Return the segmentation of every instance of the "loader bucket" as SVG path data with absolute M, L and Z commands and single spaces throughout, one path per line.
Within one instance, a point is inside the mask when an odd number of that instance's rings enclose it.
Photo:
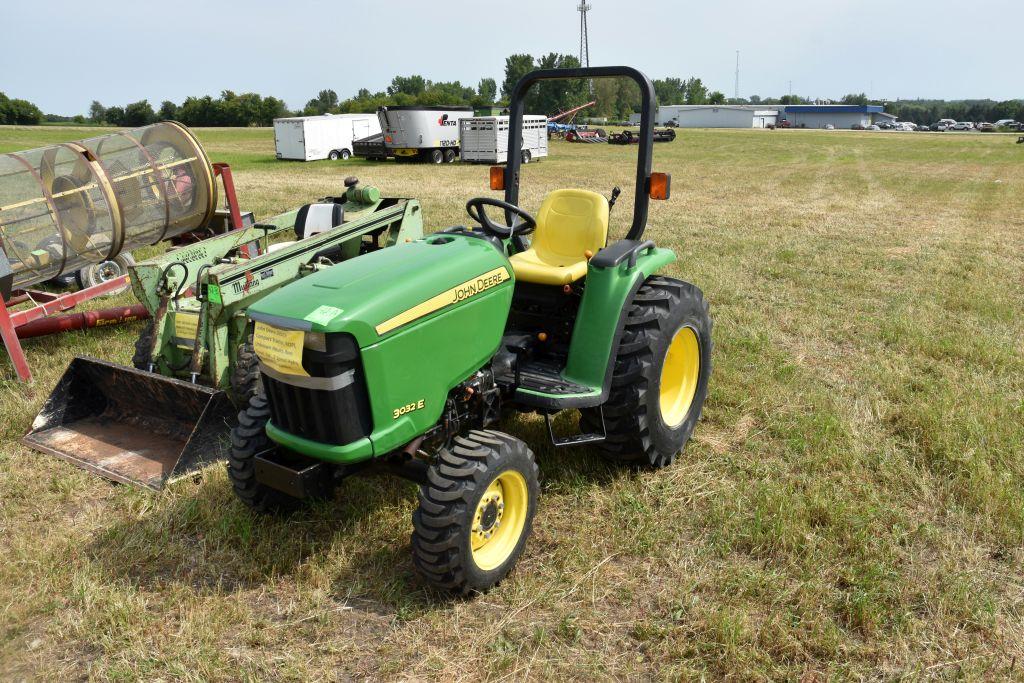
M 111 480 L 159 490 L 169 483 L 226 456 L 228 430 L 235 420 L 235 411 L 225 392 L 92 358 L 75 357 L 45 404 L 22 442 L 33 449 L 59 457 Z

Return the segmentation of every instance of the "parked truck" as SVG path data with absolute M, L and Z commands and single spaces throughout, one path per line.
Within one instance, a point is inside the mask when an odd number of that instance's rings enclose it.
M 498 164 L 505 164 L 508 158 L 509 116 L 466 117 L 460 121 L 460 138 L 461 148 L 460 155 L 463 161 L 470 162 Z M 530 115 L 523 118 L 522 137 L 522 162 L 526 163 L 548 155 L 547 125 L 547 116 Z
M 458 106 L 429 107 L 421 106 L 380 107 L 378 111 L 379 124 L 384 134 L 384 142 L 389 154 L 399 159 L 416 159 L 437 164 L 454 162 L 460 152 L 459 120 L 473 116 L 473 108 Z
M 277 159 L 283 159 L 307 161 L 327 159 L 347 159 L 352 155 L 354 141 L 382 132 L 378 118 L 372 114 L 342 114 L 317 116 L 278 118 L 274 120 L 274 127 Z

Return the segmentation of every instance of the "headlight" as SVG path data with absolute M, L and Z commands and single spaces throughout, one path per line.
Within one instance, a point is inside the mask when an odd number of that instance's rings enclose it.
M 325 333 L 313 332 L 306 332 L 304 336 L 304 347 L 311 350 L 322 352 L 326 352 L 327 348 Z

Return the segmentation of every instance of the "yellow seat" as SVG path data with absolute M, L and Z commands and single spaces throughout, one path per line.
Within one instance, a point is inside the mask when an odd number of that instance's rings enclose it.
M 608 200 L 598 193 L 582 190 L 567 189 L 552 192 L 545 199 L 537 216 L 537 226 L 529 249 L 510 258 L 517 280 L 546 285 L 566 285 L 586 276 L 588 258 L 604 247 L 607 241 L 609 211 Z

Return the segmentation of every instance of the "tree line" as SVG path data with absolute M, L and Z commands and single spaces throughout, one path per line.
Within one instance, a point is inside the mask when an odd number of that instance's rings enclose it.
M 180 105 L 165 99 L 156 109 L 146 100 L 110 108 L 93 100 L 87 115 L 63 116 L 42 113 L 33 103 L 0 94 L 0 124 L 31 125 L 46 121 L 105 124 L 115 126 L 136 127 L 162 120 L 177 120 L 191 126 L 222 126 L 226 127 L 271 126 L 273 119 L 286 116 L 373 112 L 382 106 L 418 105 L 423 106 L 454 105 L 475 107 L 506 106 L 515 84 L 521 77 L 535 69 L 580 67 L 575 55 L 551 53 L 538 57 L 528 54 L 513 54 L 505 59 L 504 77 L 500 84 L 494 78 L 484 77 L 474 87 L 457 81 L 432 81 L 420 75 L 395 76 L 384 90 L 374 92 L 362 87 L 352 97 L 342 100 L 334 89 L 322 89 L 301 109 L 291 112 L 282 100 L 271 96 L 225 90 L 217 97 L 205 96 L 187 97 Z M 532 88 L 526 98 L 526 112 L 550 116 L 591 101 L 597 101 L 581 115 L 623 121 L 640 108 L 640 90 L 629 78 L 541 82 Z M 942 118 L 973 121 L 1024 120 L 1024 100 L 907 100 L 887 101 L 871 100 L 863 93 L 850 93 L 836 101 L 843 104 L 878 104 L 900 119 L 926 125 Z M 697 77 L 668 77 L 653 81 L 657 102 L 661 105 L 684 104 L 752 104 L 777 105 L 822 103 L 802 96 L 727 98 L 721 91 L 711 90 Z
M 11 99 L 4 93 L 0 91 L 0 125 L 31 125 L 40 123 L 42 119 L 42 114 L 38 107 L 32 103 L 22 99 Z

